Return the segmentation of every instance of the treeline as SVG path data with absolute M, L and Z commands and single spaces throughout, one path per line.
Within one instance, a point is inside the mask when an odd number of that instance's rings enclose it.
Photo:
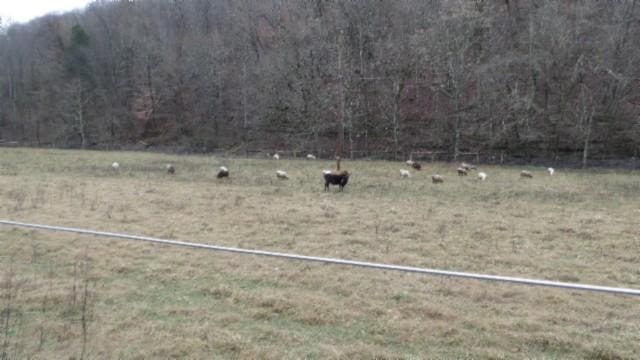
M 26 24 L 4 25 L 0 33 L 0 140 L 59 147 L 115 148 L 138 143 L 206 151 L 217 148 L 242 149 L 324 150 L 336 148 L 336 139 L 343 139 L 345 155 L 352 151 L 388 151 L 400 154 L 413 150 L 441 150 L 456 154 L 468 151 L 501 151 L 522 156 L 551 156 L 580 152 L 585 162 L 591 157 L 633 157 L 640 151 L 640 4 L 635 0 L 606 1 L 594 0 L 401 0 L 362 1 L 290 0 L 126 0 L 93 2 L 84 11 L 41 17 Z

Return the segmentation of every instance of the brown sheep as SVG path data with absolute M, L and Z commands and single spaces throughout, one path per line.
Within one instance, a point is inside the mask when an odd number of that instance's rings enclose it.
M 460 168 L 457 168 L 457 172 L 458 176 L 467 176 L 468 172 L 468 170 L 462 167 L 458 167 Z
M 522 172 L 521 170 L 520 177 L 523 178 L 533 178 L 533 174 L 531 172 L 524 170 Z
M 442 183 L 444 182 L 444 178 L 440 175 L 432 175 L 432 183 L 436 184 L 437 183 Z

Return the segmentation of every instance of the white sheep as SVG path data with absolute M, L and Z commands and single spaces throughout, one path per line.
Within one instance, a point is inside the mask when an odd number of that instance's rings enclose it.
M 463 162 L 460 167 L 466 170 L 466 171 L 475 170 L 477 169 L 474 165 Z
M 478 179 L 482 181 L 485 181 L 487 177 L 487 174 L 483 172 L 479 172 L 478 175 Z
M 310 160 L 315 160 L 316 158 L 316 156 L 312 154 L 307 154 L 306 158 Z
M 288 175 L 285 171 L 279 170 L 277 170 L 276 173 L 277 178 L 282 179 L 289 179 Z
M 111 166 L 113 168 L 111 169 L 118 170 L 120 166 L 121 165 L 117 162 L 113 162 Z
M 550 176 L 553 176 L 555 171 L 555 169 L 551 167 L 550 166 L 547 170 Z
M 411 176 L 409 171 L 404 169 L 400 169 L 400 176 L 403 178 L 409 178 Z
M 273 157 L 275 160 L 279 160 L 280 158 L 279 154 L 277 153 L 276 152 L 273 156 Z
M 444 178 L 440 175 L 439 175 L 435 174 L 437 175 L 432 175 L 432 183 L 436 184 L 437 183 L 442 183 L 444 182 Z
M 412 166 L 414 163 L 414 161 L 410 159 L 406 161 L 406 164 L 410 166 Z

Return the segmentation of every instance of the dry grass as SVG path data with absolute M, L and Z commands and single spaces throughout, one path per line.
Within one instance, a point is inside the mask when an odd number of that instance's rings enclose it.
M 607 359 L 634 358 L 640 351 L 640 303 L 631 297 L 449 279 L 191 250 L 83 236 L 1 227 L 0 232 L 0 289 L 1 293 L 0 352 L 7 358 L 350 358 L 542 358 Z M 460 178 L 455 175 L 456 164 L 434 163 L 405 180 L 398 176 L 402 163 L 347 161 L 342 165 L 353 174 L 344 193 L 322 191 L 321 169 L 334 167 L 330 161 L 260 160 L 130 153 L 0 149 L 0 218 L 130 233 L 241 247 L 427 267 L 625 287 L 640 288 L 640 207 L 640 175 L 636 172 L 600 172 L 562 171 L 550 178 L 543 169 L 531 168 L 534 179 L 519 179 L 520 168 L 481 167 L 490 176 L 486 182 L 475 181 L 475 173 Z M 223 164 L 231 169 L 231 179 L 215 180 L 216 169 Z M 444 174 L 445 184 L 431 185 L 430 174 Z M 275 177 L 276 168 L 287 171 L 291 179 L 283 182 Z M 166 175 L 164 164 L 175 164 L 176 175 Z M 109 167 L 114 160 L 122 165 L 118 172 Z

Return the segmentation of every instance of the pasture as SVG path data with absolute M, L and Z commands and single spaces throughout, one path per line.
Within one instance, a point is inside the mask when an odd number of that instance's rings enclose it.
M 495 358 L 632 359 L 640 353 L 640 303 L 636 297 L 483 282 L 203 251 L 79 235 L 12 228 L 0 225 L 0 354 L 5 358 L 228 358 L 250 359 Z M 323 192 L 322 169 L 333 169 L 335 160 L 248 159 L 135 153 L 18 149 L 0 149 L 0 219 L 84 228 L 246 248 L 452 270 L 640 289 L 640 173 L 625 171 L 571 171 L 559 168 L 553 178 L 542 168 L 479 166 L 489 176 L 485 182 L 477 181 L 475 170 L 465 177 L 456 176 L 457 163 L 425 163 L 419 172 L 400 162 L 343 160 L 342 168 L 352 173 L 344 192 Z M 230 178 L 215 179 L 219 166 L 229 167 Z M 445 176 L 443 184 L 431 184 L 433 173 Z M 530 170 L 534 178 L 520 179 L 520 170 Z M 277 179 L 276 170 L 287 171 L 289 180 Z M 411 169 L 411 178 L 400 178 L 400 169 Z M 165 173 L 168 162 L 175 166 L 175 175 Z M 110 167 L 116 160 L 120 169 Z

